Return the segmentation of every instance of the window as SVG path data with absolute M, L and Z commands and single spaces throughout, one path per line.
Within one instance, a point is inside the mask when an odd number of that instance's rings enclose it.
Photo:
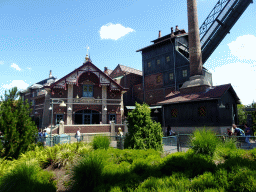
M 109 114 L 109 121 L 114 121 L 116 124 L 116 114 Z
M 156 79 L 156 83 L 161 83 L 162 81 L 161 75 L 158 75 Z
M 172 118 L 176 118 L 178 115 L 178 110 L 175 108 L 171 110 L 171 116 Z
M 182 70 L 182 73 L 183 77 L 187 77 L 187 70 Z
M 83 85 L 83 97 L 93 97 L 93 85 Z
M 32 92 L 32 97 L 36 96 L 35 95 L 35 92 Z
M 174 75 L 175 74 L 171 73 L 169 75 L 169 80 L 173 80 L 174 79 Z
M 151 62 L 148 62 L 148 68 L 152 67 L 151 66 Z
M 168 55 L 166 58 L 166 62 L 170 62 L 170 57 Z
M 160 65 L 160 59 L 157 60 L 157 65 Z
M 62 114 L 56 114 L 56 124 L 60 124 L 59 123 L 62 119 L 64 122 L 64 115 Z
M 34 106 L 35 102 L 36 101 L 32 100 L 32 106 Z
M 202 106 L 198 108 L 198 113 L 200 117 L 205 117 L 206 115 L 206 107 L 204 106 Z

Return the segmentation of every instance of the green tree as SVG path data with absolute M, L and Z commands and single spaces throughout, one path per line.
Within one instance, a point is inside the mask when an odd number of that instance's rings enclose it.
M 31 111 L 30 106 L 27 101 L 23 102 L 21 98 L 17 99 L 19 96 L 16 86 L 15 88 L 10 89 L 8 94 L 6 90 L 3 98 L 2 96 L 2 102 L 0 110 L 0 130 L 3 134 L 4 139 L 3 146 L 4 150 L 2 150 L 1 155 L 2 156 L 10 157 L 14 158 L 18 158 L 18 156 L 28 150 L 31 144 L 35 142 L 35 137 L 37 133 L 37 129 L 34 123 L 29 115 Z
M 238 104 L 237 106 L 238 114 L 239 124 L 241 125 L 246 123 L 247 121 L 247 115 L 245 111 L 245 106 L 241 104 Z
M 157 123 L 151 119 L 150 115 L 151 111 L 148 105 L 144 104 L 141 105 L 137 103 L 135 104 L 136 108 L 134 110 L 128 113 L 127 122 L 128 120 L 128 128 L 129 132 L 126 136 L 124 146 L 125 148 L 140 149 L 149 149 L 162 150 L 162 139 L 163 135 L 161 125 L 160 123 Z

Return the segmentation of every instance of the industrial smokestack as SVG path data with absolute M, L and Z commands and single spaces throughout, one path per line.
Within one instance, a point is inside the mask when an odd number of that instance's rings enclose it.
M 207 90 L 211 85 L 207 79 L 203 74 L 202 67 L 202 60 L 201 49 L 199 32 L 198 21 L 197 8 L 197 4 L 196 0 L 187 0 L 188 23 L 188 27 L 189 49 L 190 71 L 190 76 L 189 80 L 184 83 L 180 89 L 180 92 L 183 94 L 199 92 L 203 92 Z
M 189 50 L 190 70 L 190 76 L 201 75 L 202 75 L 202 58 L 200 40 L 199 29 L 198 22 L 197 5 L 197 1 L 195 0 L 187 0 L 187 4 L 188 24 L 188 30 L 189 46 Z

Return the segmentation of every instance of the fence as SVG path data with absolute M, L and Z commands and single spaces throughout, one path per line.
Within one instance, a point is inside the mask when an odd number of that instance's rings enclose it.
M 190 139 L 192 135 L 193 134 L 179 134 L 175 136 L 173 136 L 163 137 L 163 150 L 168 153 L 187 151 L 191 146 L 190 143 Z M 42 142 L 46 146 L 53 146 L 57 144 L 67 143 L 82 142 L 90 143 L 96 135 L 100 135 L 98 134 L 81 134 L 80 138 L 76 138 L 75 136 L 69 135 L 53 135 L 51 138 L 50 136 L 46 137 L 39 137 L 37 138 L 37 142 Z M 256 148 L 256 137 L 254 136 L 249 136 L 250 142 L 251 142 L 249 146 L 249 144 L 245 142 L 245 137 L 241 136 L 235 137 L 236 136 L 218 135 L 216 136 L 222 140 L 225 140 L 231 138 L 236 138 L 237 140 L 237 147 L 243 149 Z M 104 136 L 109 138 L 110 140 L 110 146 L 114 148 L 124 149 L 124 141 L 125 137 L 115 136 Z M 1 135 L 0 139 L 3 143 L 4 142 L 3 138 Z

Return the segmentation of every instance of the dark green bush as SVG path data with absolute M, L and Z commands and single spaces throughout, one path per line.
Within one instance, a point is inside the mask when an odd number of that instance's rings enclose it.
M 72 179 L 71 177 L 72 182 L 71 191 L 93 191 L 97 185 L 101 185 L 102 178 L 102 174 L 104 166 L 103 160 L 101 156 L 95 153 L 91 153 L 84 156 L 77 164 L 73 166 L 72 171 Z
M 160 166 L 161 166 L 161 172 L 166 175 L 171 175 L 174 173 L 184 173 L 188 178 L 192 178 L 199 175 L 204 173 L 205 172 L 212 172 L 214 173 L 216 169 L 216 166 L 212 160 L 207 156 L 199 154 L 194 154 L 193 151 L 189 151 L 185 153 L 175 153 L 170 155 L 165 158 Z
M 93 139 L 92 143 L 93 149 L 108 149 L 110 144 L 110 140 L 109 137 L 105 136 L 98 135 L 100 136 L 95 136 Z
M 255 170 L 250 170 L 247 168 L 241 168 L 236 170 L 231 174 L 229 176 L 230 184 L 228 188 L 228 191 L 242 191 L 255 192 L 256 190 L 256 174 Z
M 56 190 L 56 184 L 53 178 L 54 178 L 53 174 L 49 172 L 45 171 L 42 170 L 36 162 L 28 161 L 30 162 L 22 162 L 16 166 L 15 167 L 12 171 L 5 174 L 0 180 L 0 187 L 1 191 L 10 192 L 18 191 L 21 192 L 55 192 Z
M 216 188 L 217 188 L 217 183 L 215 181 L 214 175 L 212 173 L 208 172 L 207 172 L 203 174 L 198 176 L 193 179 L 191 185 L 192 183 L 192 187 L 194 190 L 203 191 L 207 189 Z

